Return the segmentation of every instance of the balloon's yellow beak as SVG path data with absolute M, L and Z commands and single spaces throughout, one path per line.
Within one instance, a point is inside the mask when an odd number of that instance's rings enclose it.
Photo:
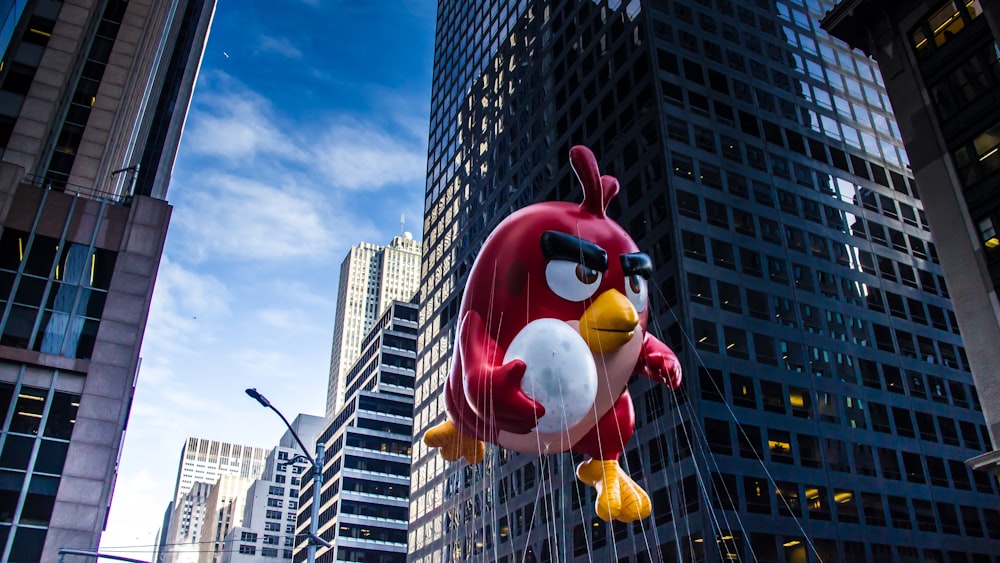
M 586 310 L 580 320 L 580 334 L 592 352 L 601 354 L 610 352 L 619 348 L 632 339 L 635 330 L 639 322 L 639 316 L 634 307 L 625 295 L 615 289 L 611 289 L 601 294 Z

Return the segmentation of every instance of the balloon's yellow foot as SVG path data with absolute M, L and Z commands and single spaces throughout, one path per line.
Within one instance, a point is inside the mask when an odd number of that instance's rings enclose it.
M 651 512 L 651 504 L 648 494 L 632 480 L 624 470 L 620 468 L 616 460 L 600 460 L 592 459 L 580 464 L 577 470 L 577 476 L 580 481 L 595 488 L 597 492 L 596 511 L 597 516 L 606 521 L 617 520 L 623 522 L 630 522 L 648 517 Z
M 470 464 L 478 463 L 483 460 L 485 453 L 485 443 L 463 434 L 451 421 L 447 421 L 428 430 L 423 437 L 424 443 L 431 448 L 440 448 L 440 454 L 445 460 L 453 462 L 462 457 Z

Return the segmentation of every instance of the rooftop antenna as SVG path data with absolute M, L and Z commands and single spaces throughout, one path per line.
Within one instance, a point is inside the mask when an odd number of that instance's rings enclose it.
M 405 232 L 405 213 L 403 213 L 402 215 L 401 213 L 400 224 L 400 233 L 402 236 Z

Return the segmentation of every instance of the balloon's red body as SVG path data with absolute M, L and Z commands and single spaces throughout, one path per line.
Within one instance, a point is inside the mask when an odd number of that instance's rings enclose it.
M 632 238 L 603 212 L 618 190 L 617 180 L 600 176 L 591 152 L 576 146 L 570 156 L 585 191 L 584 203 L 548 202 L 528 206 L 508 216 L 487 238 L 472 267 L 461 303 L 452 370 L 446 384 L 446 404 L 449 418 L 466 435 L 521 451 L 552 453 L 573 449 L 597 459 L 617 459 L 634 428 L 634 413 L 626 386 L 631 374 L 637 372 L 676 387 L 682 377 L 677 359 L 667 346 L 647 333 L 648 308 L 634 289 L 647 283 L 629 265 L 629 256 L 642 256 Z M 591 415 L 557 435 L 540 433 L 534 428 L 546 409 L 520 389 L 525 363 L 518 361 L 504 363 L 504 356 L 513 339 L 528 324 L 539 319 L 558 319 L 580 331 L 592 351 L 598 374 L 597 391 Z M 543 238 L 580 240 L 581 256 L 596 247 L 606 253 L 605 268 L 594 283 L 593 268 L 582 264 L 575 270 L 583 281 L 568 279 L 591 294 L 580 300 L 567 299 L 552 289 L 560 283 L 551 262 L 556 259 L 570 263 L 587 260 L 561 254 L 553 259 L 555 251 L 546 248 Z M 616 301 L 612 306 L 627 307 L 631 298 L 634 311 L 621 313 L 635 323 L 629 334 L 600 327 L 598 301 Z M 609 346 L 607 338 L 617 338 Z

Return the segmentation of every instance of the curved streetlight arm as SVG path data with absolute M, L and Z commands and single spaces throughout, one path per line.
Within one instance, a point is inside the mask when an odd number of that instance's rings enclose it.
M 254 388 L 249 388 L 245 390 L 247 395 L 256 400 L 262 405 L 274 411 L 282 420 L 290 432 L 292 436 L 296 441 L 304 454 L 311 464 L 315 465 L 315 459 L 310 455 L 308 450 L 283 414 L 276 408 L 260 393 Z
M 313 469 L 313 497 L 311 509 L 310 527 L 307 544 L 307 562 L 315 563 L 315 554 L 318 547 L 332 547 L 332 545 L 318 534 L 319 516 L 319 505 L 321 501 L 321 492 L 323 481 L 323 467 L 325 460 L 325 444 L 321 441 L 317 441 L 316 448 L 316 458 L 312 457 L 303 443 L 284 415 L 277 409 L 260 393 L 254 388 L 245 389 L 246 394 L 257 401 L 262 405 L 274 411 L 282 420 L 300 447 L 304 455 L 296 455 L 288 463 L 293 463 L 300 458 L 308 460 L 311 464 Z

